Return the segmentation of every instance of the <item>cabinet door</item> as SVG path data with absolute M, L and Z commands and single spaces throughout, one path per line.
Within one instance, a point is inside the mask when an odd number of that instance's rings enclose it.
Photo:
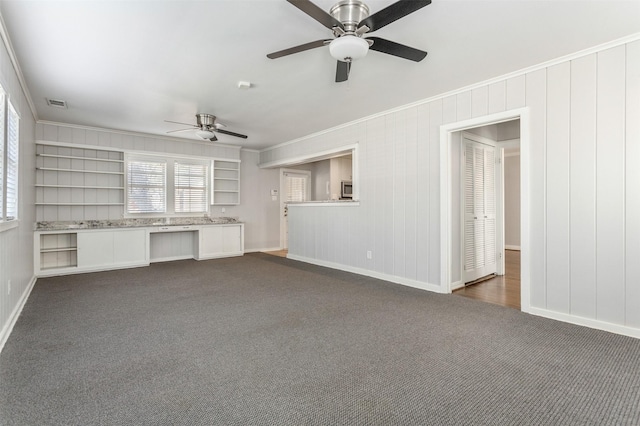
M 226 226 L 222 228 L 223 252 L 226 253 L 236 253 L 241 251 L 241 230 L 240 226 Z
M 200 231 L 199 246 L 199 254 L 198 258 L 201 259 L 239 255 L 243 255 L 242 230 L 242 224 L 236 225 L 223 225 L 203 227 Z
M 224 251 L 223 246 L 223 228 L 218 226 L 208 226 L 202 228 L 199 232 L 199 258 L 208 258 L 222 255 Z
M 89 231 L 87 232 L 78 232 L 77 241 L 77 259 L 79 268 L 85 268 L 111 265 L 114 261 L 114 244 L 113 233 L 108 231 L 97 231 L 93 232 Z
M 113 231 L 113 245 L 114 249 L 113 258 L 114 264 L 118 265 L 129 264 L 141 264 L 148 263 L 147 248 L 147 239 L 146 230 L 142 229 L 135 229 L 133 230 L 125 230 Z

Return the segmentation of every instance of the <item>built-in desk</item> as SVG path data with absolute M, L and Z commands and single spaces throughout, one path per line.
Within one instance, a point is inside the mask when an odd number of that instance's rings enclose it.
M 112 226 L 101 229 L 88 229 L 70 225 L 65 230 L 61 225 L 52 230 L 37 230 L 34 234 L 34 260 L 35 274 L 39 276 L 62 275 L 125 268 L 147 266 L 152 262 L 157 262 L 191 258 L 200 260 L 244 255 L 244 223 L 234 223 L 212 224 L 147 226 L 119 228 Z

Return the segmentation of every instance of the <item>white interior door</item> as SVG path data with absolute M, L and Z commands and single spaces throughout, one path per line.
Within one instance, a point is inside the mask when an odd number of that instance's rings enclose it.
M 310 200 L 310 189 L 311 179 L 310 172 L 306 171 L 298 171 L 282 170 L 281 189 L 281 230 L 282 248 L 288 249 L 288 210 L 287 203 L 292 202 L 302 202 Z
M 495 147 L 483 144 L 464 138 L 464 229 L 463 233 L 464 251 L 464 271 L 463 282 L 469 282 L 490 274 L 496 273 L 496 168 L 496 162 Z

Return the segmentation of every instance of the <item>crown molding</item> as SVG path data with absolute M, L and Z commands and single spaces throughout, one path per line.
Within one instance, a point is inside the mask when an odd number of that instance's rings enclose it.
M 16 73 L 20 86 L 28 104 L 33 117 L 37 122 L 38 118 L 36 108 L 29 91 L 20 66 L 14 51 L 2 14 L 0 12 L 0 36 L 7 51 L 15 73 Z
M 595 53 L 635 41 L 640 40 L 640 32 L 623 37 L 566 55 L 528 67 L 457 89 L 397 107 L 364 117 L 295 139 L 288 141 L 266 148 L 260 150 L 261 153 L 280 148 L 335 131 L 400 111 L 429 103 L 437 100 L 456 95 L 481 87 L 483 87 L 512 78 L 517 77 L 562 63 L 580 58 Z

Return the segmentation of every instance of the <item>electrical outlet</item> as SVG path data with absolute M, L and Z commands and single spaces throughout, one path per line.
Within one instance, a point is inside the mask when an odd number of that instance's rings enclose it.
M 7 293 L 7 295 L 10 295 L 11 291 L 11 280 L 8 280 Z
M 225 213 L 226 211 L 226 210 L 223 206 L 221 209 L 221 213 Z
M 367 257 L 367 259 L 372 259 L 372 251 L 367 251 L 366 255 Z

